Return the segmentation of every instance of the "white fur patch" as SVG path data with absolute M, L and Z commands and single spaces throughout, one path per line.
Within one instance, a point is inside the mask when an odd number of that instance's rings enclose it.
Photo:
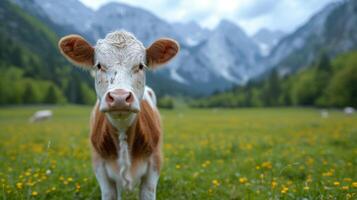
M 145 87 L 143 99 L 147 101 L 151 106 L 152 108 L 156 108 L 157 103 L 156 96 L 154 92 L 150 87 L 146 86 Z
M 100 108 L 104 108 L 106 103 L 104 99 L 107 93 L 112 90 L 119 89 L 124 89 L 133 93 L 134 99 L 132 106 L 135 109 L 139 109 L 139 105 L 144 93 L 145 83 L 145 74 L 144 70 L 139 70 L 138 67 L 140 64 L 145 63 L 146 50 L 142 43 L 134 37 L 131 33 L 124 31 L 117 31 L 110 33 L 103 39 L 99 39 L 95 47 L 95 65 L 100 64 L 101 69 L 95 69 L 95 87 L 97 95 L 100 100 Z
M 119 134 L 119 160 L 120 172 L 119 174 L 122 180 L 123 185 L 124 189 L 126 187 L 130 189 L 131 190 L 133 186 L 133 182 L 130 171 L 131 165 L 131 160 L 129 152 L 127 140 L 127 136 L 125 131 L 121 131 Z

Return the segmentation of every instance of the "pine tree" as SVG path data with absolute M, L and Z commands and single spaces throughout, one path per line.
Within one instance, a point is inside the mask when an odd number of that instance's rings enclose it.
M 58 96 L 56 92 L 56 90 L 54 86 L 55 85 L 51 85 L 48 89 L 46 95 L 44 99 L 44 103 L 53 104 L 57 103 L 58 101 Z
M 36 95 L 35 96 L 35 92 L 32 84 L 30 83 L 25 85 L 27 86 L 26 87 L 22 97 L 23 101 L 23 103 L 27 104 L 31 104 L 38 103 L 38 99 Z

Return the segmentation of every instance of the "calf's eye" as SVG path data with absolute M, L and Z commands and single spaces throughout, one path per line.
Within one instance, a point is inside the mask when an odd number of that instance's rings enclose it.
M 139 65 L 139 70 L 141 70 L 145 67 L 144 66 L 141 62 Z
M 105 72 L 106 70 L 106 69 L 103 65 L 102 66 L 99 62 L 96 66 L 99 71 Z

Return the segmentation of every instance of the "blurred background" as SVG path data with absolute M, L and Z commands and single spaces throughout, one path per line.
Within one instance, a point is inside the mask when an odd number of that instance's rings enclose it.
M 182 1 L 178 2 L 157 0 L 149 3 L 139 0 L 134 1 L 82 0 L 49 1 L 41 0 L 3 0 L 1 4 L 0 66 L 2 70 L 0 81 L 0 104 L 54 104 L 61 103 L 84 104 L 93 104 L 96 98 L 94 93 L 92 79 L 88 73 L 73 67 L 60 56 L 56 45 L 59 38 L 67 34 L 75 33 L 82 35 L 94 45 L 96 40 L 104 37 L 110 31 L 124 29 L 134 33 L 146 46 L 159 37 L 171 37 L 180 42 L 182 48 L 179 56 L 165 68 L 148 74 L 148 85 L 154 88 L 163 104 L 181 100 L 194 107 L 238 107 L 261 106 L 286 106 L 295 105 L 333 107 L 357 106 L 356 60 L 357 36 L 357 1 L 328 0 L 298 1 L 283 0 L 277 1 Z
M 174 60 L 160 70 L 147 72 L 147 83 L 157 94 L 164 131 L 164 164 L 157 191 L 158 199 L 305 199 L 357 199 L 357 116 L 354 111 L 357 106 L 357 0 L 179 0 L 0 0 L 0 199 L 100 199 L 100 191 L 91 167 L 90 147 L 88 138 L 90 113 L 96 98 L 93 81 L 89 72 L 73 66 L 60 55 L 57 45 L 59 38 L 68 34 L 80 34 L 93 44 L 113 30 L 124 29 L 131 32 L 147 46 L 159 37 L 171 37 L 180 42 L 181 51 Z M 137 193 L 125 192 L 125 199 L 137 199 Z

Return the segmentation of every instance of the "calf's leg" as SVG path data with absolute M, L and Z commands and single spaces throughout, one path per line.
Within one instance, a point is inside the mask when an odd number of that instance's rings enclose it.
M 159 178 L 159 172 L 151 166 L 150 165 L 147 174 L 142 178 L 140 188 L 140 200 L 155 200 L 156 198 L 156 189 Z
M 99 162 L 101 163 L 96 163 L 94 167 L 95 171 L 96 178 L 99 184 L 101 192 L 101 199 L 104 200 L 116 200 L 117 197 L 115 183 L 109 179 L 108 175 L 107 175 L 105 167 L 103 162 Z M 118 194 L 118 195 L 120 199 L 120 194 Z

